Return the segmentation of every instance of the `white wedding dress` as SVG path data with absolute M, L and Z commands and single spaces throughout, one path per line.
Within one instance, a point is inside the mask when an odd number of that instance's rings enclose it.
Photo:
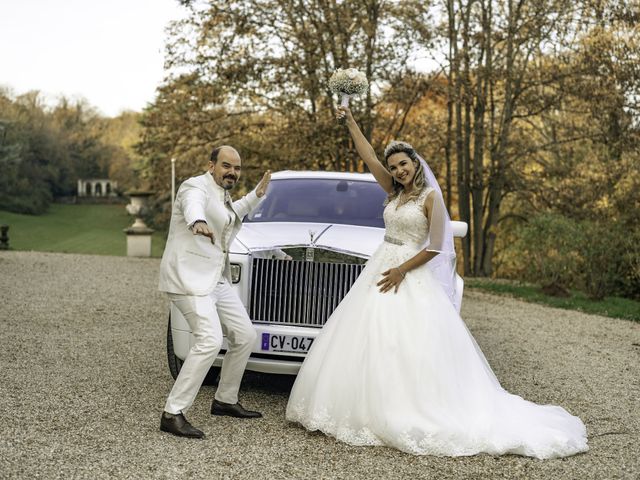
M 309 430 L 319 430 L 351 445 L 386 445 L 416 455 L 458 456 L 485 453 L 496 455 L 508 453 L 543 458 L 563 457 L 588 450 L 586 430 L 582 421 L 559 406 L 538 405 L 505 391 L 500 385 L 472 336 L 444 291 L 426 265 L 408 272 L 396 292 L 380 293 L 376 285 L 383 271 L 401 264 L 416 254 L 425 243 L 428 232 L 428 222 L 421 210 L 427 190 L 418 199 L 399 206 L 397 198 L 388 204 L 384 212 L 386 239 L 378 248 L 349 292 L 328 320 L 304 362 L 293 387 L 286 411 L 286 419 L 301 424 Z

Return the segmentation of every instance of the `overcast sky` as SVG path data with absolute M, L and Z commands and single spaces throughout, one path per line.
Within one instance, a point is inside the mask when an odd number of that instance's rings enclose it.
M 180 18 L 184 12 L 175 0 L 0 0 L 0 85 L 11 88 L 17 95 L 30 90 L 41 90 L 51 102 L 61 94 L 73 98 L 84 97 L 104 115 L 113 116 L 126 109 L 139 111 L 154 98 L 156 88 L 163 76 L 164 30 L 170 20 Z

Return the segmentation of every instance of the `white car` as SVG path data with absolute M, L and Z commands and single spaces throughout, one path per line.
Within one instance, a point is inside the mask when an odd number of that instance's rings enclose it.
M 230 248 L 230 258 L 233 283 L 259 335 L 246 369 L 259 372 L 295 375 L 321 328 L 360 274 L 367 260 L 384 239 L 383 205 L 386 195 L 370 174 L 328 172 L 300 172 L 286 171 L 273 174 L 268 194 L 255 211 L 243 219 L 243 226 Z M 175 378 L 194 341 L 188 324 L 177 309 L 171 307 L 167 335 L 167 354 L 171 374 Z M 226 347 L 226 341 L 208 376 L 209 380 L 217 378 Z M 453 222 L 454 236 L 461 237 L 467 234 L 467 223 Z M 457 275 L 456 306 L 461 304 L 463 280 Z

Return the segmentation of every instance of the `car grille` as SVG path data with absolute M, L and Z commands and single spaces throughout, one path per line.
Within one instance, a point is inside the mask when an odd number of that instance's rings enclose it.
M 363 269 L 365 265 L 337 263 L 308 262 L 304 261 L 264 259 L 256 258 L 253 262 L 251 288 L 250 315 L 253 321 L 283 324 L 322 327 L 331 314 L 347 293 Z

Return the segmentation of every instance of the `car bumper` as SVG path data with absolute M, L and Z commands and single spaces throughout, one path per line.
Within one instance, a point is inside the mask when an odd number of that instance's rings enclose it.
M 247 364 L 247 370 L 264 373 L 283 374 L 293 375 L 297 374 L 307 353 L 291 352 L 272 352 L 264 348 L 265 335 L 269 337 L 274 336 L 294 336 L 311 338 L 315 339 L 320 332 L 320 328 L 264 324 L 253 324 L 257 334 L 255 343 L 252 348 L 252 352 Z M 180 359 L 184 360 L 193 344 L 194 339 L 189 330 L 172 327 L 172 334 L 174 341 L 174 352 Z M 222 350 L 214 362 L 214 366 L 220 367 L 228 346 L 226 336 L 223 341 Z

